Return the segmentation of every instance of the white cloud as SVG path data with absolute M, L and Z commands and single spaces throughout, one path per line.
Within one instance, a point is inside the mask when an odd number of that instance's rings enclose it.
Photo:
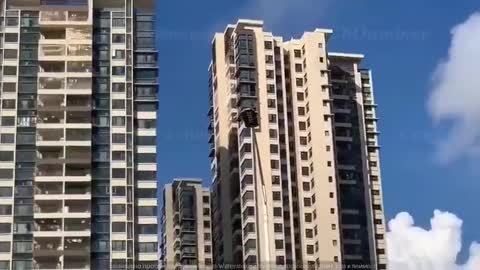
M 447 59 L 438 65 L 433 78 L 433 88 L 428 103 L 429 112 L 433 120 L 437 123 L 446 121 L 450 125 L 450 129 L 449 133 L 443 141 L 438 144 L 438 158 L 444 162 L 450 162 L 458 159 L 464 157 L 480 156 L 480 63 L 480 13 L 476 13 L 471 16 L 463 23 L 454 27 L 451 32 L 452 36 L 451 43 Z
M 270 30 L 275 31 L 297 30 L 302 32 L 309 29 L 299 29 L 302 27 L 306 27 L 313 22 L 325 15 L 325 11 L 331 0 L 264 0 L 249 0 L 247 5 L 245 14 L 248 16 L 254 16 L 251 18 L 256 18 L 264 20 Z
M 480 244 L 474 242 L 470 247 L 469 260 L 464 264 L 457 264 L 456 259 L 462 247 L 461 235 L 462 221 L 456 215 L 446 212 L 442 212 L 436 209 L 434 216 L 431 220 L 431 228 L 427 230 L 414 225 L 414 221 L 411 215 L 407 213 L 401 213 L 389 222 L 389 231 L 387 234 L 387 242 L 390 270 L 480 270 Z

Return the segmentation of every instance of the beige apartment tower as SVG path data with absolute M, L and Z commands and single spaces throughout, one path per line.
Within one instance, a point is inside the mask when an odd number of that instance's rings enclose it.
M 359 68 L 363 55 L 329 52 L 327 46 L 333 30 L 321 29 L 304 33 L 301 38 L 287 41 L 264 30 L 262 21 L 240 20 L 236 24 L 227 26 L 224 33 L 216 33 L 212 43 L 212 61 L 209 68 L 210 98 L 209 118 L 211 170 L 213 174 L 212 194 L 213 252 L 215 265 L 246 265 L 266 267 L 273 269 L 295 266 L 305 269 L 341 269 L 341 264 L 360 266 L 364 269 L 387 269 L 385 231 L 380 171 L 376 107 L 374 102 L 371 71 Z
M 175 179 L 172 183 L 165 185 L 163 192 L 163 204 L 161 222 L 162 228 L 160 250 L 160 267 L 165 270 L 176 269 L 212 269 L 213 260 L 212 255 L 212 228 L 210 205 L 210 192 L 208 188 L 203 188 L 201 179 Z
M 158 267 L 156 153 L 157 68 L 154 32 L 154 0 L 2 0 L 0 8 L 0 84 L 1 88 L 0 131 L 0 269 L 153 269 Z

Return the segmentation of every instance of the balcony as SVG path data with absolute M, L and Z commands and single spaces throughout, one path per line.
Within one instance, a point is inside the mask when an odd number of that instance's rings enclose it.
M 47 45 L 40 45 L 39 50 L 39 57 L 54 57 L 65 56 L 66 48 L 65 50 L 65 45 L 59 44 L 52 44 Z
M 65 80 L 62 78 L 46 77 L 43 77 L 39 78 L 39 83 L 38 85 L 39 89 L 50 90 L 55 90 L 64 89 L 65 87 Z
M 81 237 L 67 237 L 69 238 L 65 238 L 64 249 L 66 254 L 72 254 L 76 253 L 80 254 L 84 254 L 90 250 L 90 240 L 89 238 Z
M 65 123 L 64 111 L 59 112 L 43 111 L 39 111 L 38 114 L 38 118 L 37 122 L 40 124 L 61 124 Z
M 37 129 L 37 142 L 42 142 L 53 141 L 53 142 L 57 141 L 62 141 L 64 140 L 63 129 Z
M 87 177 L 91 175 L 91 171 L 90 164 L 67 164 L 66 166 L 66 170 L 65 174 L 66 176 L 79 177 Z
M 48 213 L 62 213 L 62 201 L 36 201 L 34 207 L 34 213 L 39 213 L 43 214 Z
M 46 164 L 44 165 L 38 165 L 36 172 L 36 176 L 44 177 L 63 176 L 63 166 L 61 165 L 56 165 Z
M 34 245 L 35 255 L 38 256 L 38 252 L 41 251 L 59 251 L 62 249 L 61 238 L 53 237 L 48 237 L 42 238 L 44 237 L 40 238 L 35 238 Z
M 91 73 L 92 71 L 92 63 L 89 61 L 69 61 L 67 65 L 67 70 L 68 72 L 77 73 L 86 73 L 84 72 Z
M 62 161 L 59 161 L 64 158 L 63 147 L 53 146 L 43 146 L 37 148 L 37 161 L 40 163 L 50 163 L 54 164 Z
M 40 33 L 40 40 L 47 40 L 53 43 L 65 40 L 66 36 L 65 33 L 65 29 L 42 29 Z
M 91 78 L 68 78 L 67 81 L 67 88 L 70 89 L 92 89 L 92 82 Z
M 61 231 L 62 229 L 62 220 L 60 219 L 36 219 L 35 222 L 34 227 L 34 231 L 39 232 L 48 232 Z
M 90 263 L 89 256 L 87 256 L 83 255 L 87 252 L 84 251 L 82 252 L 74 254 L 78 256 L 65 256 L 64 259 L 64 268 L 62 269 L 90 269 Z
M 65 62 L 63 61 L 40 61 L 40 68 L 39 72 L 48 73 L 61 73 L 65 72 Z
M 91 130 L 89 129 L 67 129 L 66 134 L 66 140 L 69 141 L 90 141 L 92 137 Z
M 60 260 L 59 256 L 48 256 L 44 257 L 38 257 L 34 258 L 33 263 L 33 269 L 37 270 L 38 269 L 63 269 Z
M 64 212 L 69 213 L 88 213 L 92 210 L 91 209 L 90 201 L 86 200 L 67 200 L 66 199 L 65 204 Z
M 64 230 L 67 231 L 89 231 L 90 229 L 90 219 L 78 218 L 80 219 L 65 219 L 65 223 Z
M 90 45 L 70 45 L 69 44 L 67 54 L 68 52 L 68 56 L 92 56 L 92 46 Z
M 62 194 L 63 192 L 63 190 L 62 183 L 36 183 L 35 185 L 34 192 L 35 190 L 35 195 L 55 195 Z
M 89 183 L 81 183 L 83 182 L 77 183 L 76 183 L 69 182 L 65 183 L 65 194 L 70 195 L 89 195 L 91 194 L 91 190 L 90 185 Z
M 67 110 L 76 110 L 74 111 L 83 110 L 81 111 L 87 110 L 91 110 L 92 106 L 91 105 L 91 96 L 87 95 L 68 95 L 67 98 Z
M 70 124 L 90 124 L 91 122 L 91 115 L 90 111 L 85 111 L 87 112 L 81 111 L 77 111 L 75 112 L 67 112 L 67 123 Z

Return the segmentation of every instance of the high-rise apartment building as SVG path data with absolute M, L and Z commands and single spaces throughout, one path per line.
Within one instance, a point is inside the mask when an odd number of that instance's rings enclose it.
M 327 44 L 333 30 L 321 29 L 304 33 L 301 38 L 287 41 L 264 30 L 262 21 L 240 20 L 236 24 L 227 26 L 225 32 L 216 34 L 212 43 L 212 61 L 209 68 L 210 78 L 210 118 L 211 168 L 213 175 L 212 204 L 214 264 L 255 265 L 277 267 L 295 265 L 306 268 L 325 267 L 339 267 L 343 264 L 360 266 L 364 269 L 386 269 L 385 225 L 380 174 L 376 106 L 374 102 L 371 71 L 359 68 L 363 55 L 327 52 Z
M 0 9 L 1 29 L 0 38 L 1 64 L 0 189 L 0 269 L 132 269 L 140 267 L 153 268 L 158 265 L 157 246 L 156 146 L 157 64 L 154 33 L 154 0 L 94 0 L 3 0 Z
M 163 200 L 162 217 L 161 221 L 162 227 L 160 253 L 161 269 L 212 269 L 212 229 L 210 206 L 210 192 L 208 188 L 202 187 L 202 181 L 198 179 L 175 179 L 172 183 L 165 185 L 163 192 Z

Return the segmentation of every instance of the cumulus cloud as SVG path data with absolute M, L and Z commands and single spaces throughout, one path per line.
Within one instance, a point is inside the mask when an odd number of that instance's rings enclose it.
M 428 102 L 428 106 L 431 117 L 437 123 L 446 121 L 450 129 L 448 134 L 444 140 L 438 144 L 438 158 L 444 162 L 451 162 L 463 157 L 480 156 L 480 79 L 479 71 L 480 67 L 480 24 L 480 13 L 475 13 L 469 17 L 466 21 L 461 24 L 454 27 L 451 32 L 452 38 L 447 58 L 437 66 L 436 70 L 433 77 L 433 88 Z
M 411 215 L 407 213 L 400 213 L 388 223 L 389 230 L 387 237 L 388 254 L 390 266 L 390 270 L 480 270 L 480 244 L 476 243 L 472 243 L 470 247 L 469 260 L 464 264 L 459 264 L 456 262 L 457 256 L 462 248 L 461 234 L 462 228 L 462 220 L 452 213 L 444 212 L 436 210 L 433 217 L 430 222 L 431 226 L 428 230 L 415 226 L 414 221 Z

